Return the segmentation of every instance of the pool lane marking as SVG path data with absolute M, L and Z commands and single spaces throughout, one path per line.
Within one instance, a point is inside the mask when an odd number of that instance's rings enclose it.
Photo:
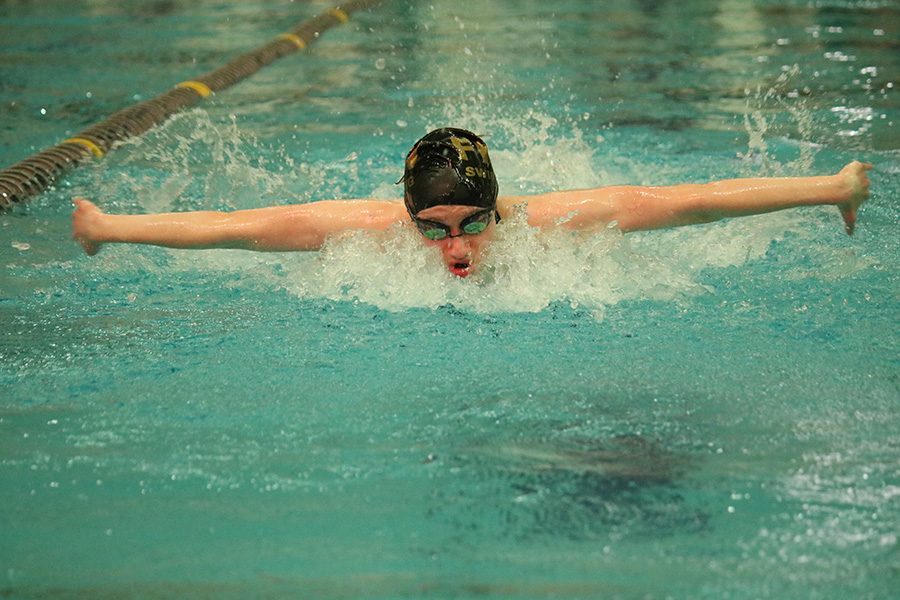
M 298 49 L 306 49 L 306 44 L 303 39 L 296 35 L 291 33 L 283 33 L 276 36 L 276 40 L 284 40 L 289 41 L 296 45 Z
M 339 7 L 335 7 L 331 9 L 330 8 L 329 13 L 339 20 L 342 23 L 346 23 L 349 19 L 349 15 Z
M 201 82 L 194 80 L 188 80 L 176 84 L 175 88 L 181 88 L 190 89 L 194 91 L 203 98 L 210 96 L 213 92 L 209 87 Z
M 102 158 L 104 156 L 104 152 L 95 142 L 83 137 L 72 137 L 64 140 L 62 143 L 66 144 L 67 143 L 79 145 L 87 149 L 98 158 Z

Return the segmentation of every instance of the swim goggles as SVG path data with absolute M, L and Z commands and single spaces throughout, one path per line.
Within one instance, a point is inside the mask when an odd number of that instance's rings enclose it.
M 451 227 L 443 223 L 421 219 L 412 215 L 412 219 L 423 236 L 430 240 L 435 241 L 467 235 L 476 235 L 485 231 L 493 218 L 494 209 L 486 209 L 472 214 L 461 221 L 460 226 L 461 233 L 455 235 L 451 235 Z

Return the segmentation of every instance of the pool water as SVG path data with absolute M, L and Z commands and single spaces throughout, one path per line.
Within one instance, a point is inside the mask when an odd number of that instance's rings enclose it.
M 0 596 L 15 598 L 280 598 L 889 598 L 900 585 L 898 297 L 898 6 L 890 1 L 488 2 L 437 2 L 387 2 L 326 33 L 308 51 L 287 58 L 59 182 L 55 188 L 0 218 Z M 244 208 L 350 197 L 396 198 L 404 153 L 429 127 L 471 127 L 489 142 L 503 195 L 622 183 L 669 184 L 737 177 L 833 173 L 854 158 L 874 163 L 873 192 L 850 239 L 833 207 L 803 209 L 682 229 L 636 234 L 536 234 L 514 217 L 503 223 L 482 275 L 459 282 L 407 231 L 336 238 L 320 253 L 270 254 L 110 246 L 88 259 L 69 238 L 70 198 L 85 194 L 109 212 Z M 19 2 L 0 6 L 0 165 L 12 164 L 180 81 L 205 73 L 331 5 L 324 2 Z

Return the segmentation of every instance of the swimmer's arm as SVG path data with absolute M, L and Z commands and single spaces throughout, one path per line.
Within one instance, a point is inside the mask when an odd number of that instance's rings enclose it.
M 520 198 L 526 200 L 529 223 L 535 226 L 548 226 L 558 222 L 571 229 L 585 229 L 601 224 L 615 222 L 623 232 L 655 229 L 710 222 L 726 218 L 766 213 L 794 207 L 816 205 L 834 205 L 839 208 L 849 235 L 853 232 L 858 208 L 869 195 L 868 163 L 852 162 L 835 175 L 797 178 L 759 178 L 727 180 L 704 184 L 691 184 L 661 187 L 619 186 L 578 191 L 565 191 Z
M 90 201 L 78 198 L 74 202 L 76 207 L 73 216 L 73 236 L 89 254 L 95 254 L 104 243 L 130 243 L 194 249 L 230 248 L 263 251 L 291 251 L 314 250 L 321 248 L 328 236 L 341 231 L 358 229 L 385 230 L 406 215 L 402 202 L 371 200 L 342 200 L 226 212 L 206 211 L 141 215 L 114 215 L 104 213 Z

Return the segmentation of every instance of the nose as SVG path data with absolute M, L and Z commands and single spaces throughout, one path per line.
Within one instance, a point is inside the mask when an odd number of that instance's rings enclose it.
M 452 258 L 459 259 L 466 258 L 470 252 L 470 245 L 465 235 L 458 237 L 448 237 L 445 241 L 444 252 Z

